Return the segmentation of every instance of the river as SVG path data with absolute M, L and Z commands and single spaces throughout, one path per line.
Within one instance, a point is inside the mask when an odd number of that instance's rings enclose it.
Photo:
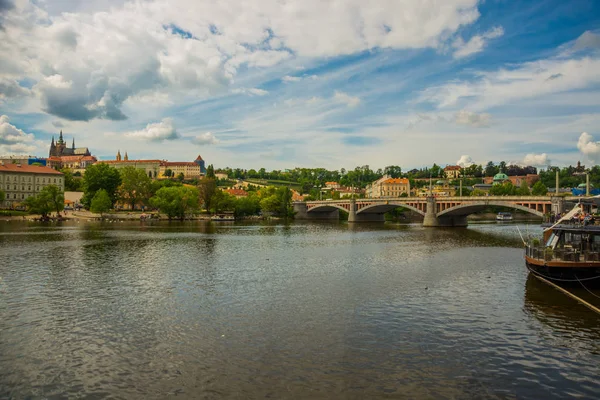
M 245 224 L 200 222 L 178 223 L 77 223 L 49 224 L 1 221 L 0 226 L 0 399 L 85 397 L 90 398 L 328 398 L 532 398 L 600 397 L 600 316 L 527 275 L 517 225 L 472 224 L 466 229 L 429 229 L 414 225 L 367 225 L 339 223 Z M 540 233 L 539 226 L 519 224 L 522 234 Z

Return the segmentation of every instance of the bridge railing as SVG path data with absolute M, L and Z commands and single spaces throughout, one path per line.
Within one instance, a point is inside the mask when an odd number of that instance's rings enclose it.
M 519 202 L 548 202 L 553 198 L 550 196 L 462 196 L 453 196 L 451 197 L 436 197 L 436 201 L 441 202 L 479 202 L 496 201 Z M 363 198 L 351 199 L 325 200 L 307 201 L 306 203 L 316 204 L 345 203 L 349 202 L 353 200 L 357 202 L 384 202 L 392 200 L 402 202 L 426 202 L 428 197 L 379 197 L 377 198 Z

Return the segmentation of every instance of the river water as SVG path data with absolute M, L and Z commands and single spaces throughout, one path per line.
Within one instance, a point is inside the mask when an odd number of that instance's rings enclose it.
M 184 398 L 536 398 L 600 397 L 600 316 L 527 275 L 516 225 L 473 224 L 466 229 L 426 229 L 416 225 L 350 225 L 342 223 L 242 224 L 201 222 L 187 223 L 69 223 L 50 225 L 0 221 L 0 398 L 163 398 L 173 396 Z M 520 225 L 521 232 L 539 233 L 539 227 Z

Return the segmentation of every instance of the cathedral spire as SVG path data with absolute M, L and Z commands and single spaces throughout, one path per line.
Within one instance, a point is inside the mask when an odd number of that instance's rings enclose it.
M 51 146 L 54 146 L 54 138 L 52 135 L 52 139 Z
M 124 160 L 126 161 L 130 160 L 128 158 L 128 155 L 126 151 L 125 153 Z
M 63 133 L 61 129 L 60 132 L 58 143 L 63 144 L 64 142 L 63 137 Z
M 116 161 L 121 161 L 121 157 L 120 150 L 118 150 L 118 152 L 116 156 Z
M 72 146 L 73 151 L 75 148 L 75 142 L 73 137 Z

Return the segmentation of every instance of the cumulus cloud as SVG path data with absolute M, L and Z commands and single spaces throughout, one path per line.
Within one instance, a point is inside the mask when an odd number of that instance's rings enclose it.
M 213 145 L 218 143 L 219 142 L 216 138 L 212 132 L 205 132 L 205 133 L 197 135 L 198 136 L 193 137 L 191 141 L 196 144 L 199 145 Z
M 0 115 L 0 153 L 32 153 L 36 148 L 34 144 L 34 135 L 26 133 L 22 130 L 9 123 L 9 117 L 5 115 Z
M 593 136 L 586 132 L 583 132 L 580 136 L 578 140 L 577 147 L 582 154 L 586 156 L 592 161 L 596 163 L 600 162 L 600 142 L 594 141 Z
M 472 159 L 469 155 L 462 155 L 458 161 L 457 160 L 456 165 L 460 166 L 464 168 L 468 167 L 474 164 L 473 160 Z
M 471 104 L 470 108 L 474 110 L 480 110 L 521 100 L 572 90 L 587 88 L 600 82 L 600 59 L 587 57 L 568 59 L 561 57 L 546 59 L 522 64 L 509 69 L 499 69 L 495 71 L 473 71 L 473 79 L 461 81 L 453 81 L 440 86 L 436 86 L 425 89 L 420 95 L 418 101 L 423 102 L 431 102 L 441 109 L 460 106 L 466 103 Z M 553 76 L 559 79 L 547 79 Z
M 135 138 L 144 139 L 152 141 L 174 140 L 180 137 L 173 125 L 173 122 L 171 118 L 163 118 L 161 122 L 153 123 L 149 123 L 144 129 L 125 133 L 125 136 Z
M 21 87 L 15 80 L 0 77 L 0 100 L 4 100 L 30 95 L 30 90 L 26 88 Z
M 574 44 L 574 49 L 577 50 L 589 48 L 600 48 L 600 34 L 589 31 L 585 31 L 581 36 L 579 36 L 576 40 Z
M 123 103 L 141 93 L 158 92 L 205 97 L 225 92 L 241 68 L 265 68 L 295 57 L 332 57 L 351 54 L 375 48 L 411 49 L 416 48 L 437 48 L 459 29 L 479 19 L 478 0 L 404 0 L 381 0 L 376 8 L 362 0 L 349 0 L 342 2 L 328 2 L 313 0 L 281 3 L 276 0 L 224 0 L 217 2 L 193 2 L 186 0 L 133 1 L 111 7 L 99 12 L 60 12 L 50 17 L 43 7 L 51 7 L 50 2 L 35 2 L 0 0 L 4 9 L 15 8 L 3 14 L 0 33 L 0 77 L 20 81 L 26 78 L 38 83 L 33 88 L 46 112 L 66 120 L 87 121 L 94 119 L 122 120 L 126 118 Z M 92 6 L 78 9 L 99 9 Z M 311 76 L 300 79 L 315 79 Z
M 232 89 L 232 93 L 239 94 L 246 94 L 250 96 L 264 96 L 270 93 L 266 90 L 261 89 L 257 88 L 234 88 L 236 89 Z
M 502 27 L 496 27 L 481 35 L 474 35 L 468 42 L 464 42 L 463 38 L 457 38 L 453 44 L 452 47 L 456 49 L 453 54 L 453 58 L 461 58 L 477 53 L 481 52 L 487 44 L 489 40 L 500 37 L 505 33 Z
M 491 118 L 490 114 L 484 113 L 477 114 L 479 113 L 472 112 L 465 110 L 461 110 L 455 114 L 455 118 L 454 120 L 457 124 L 470 126 L 475 127 L 486 127 L 490 125 Z
M 333 98 L 333 100 L 337 102 L 346 104 L 349 107 L 356 107 L 360 102 L 361 101 L 359 97 L 353 96 L 341 91 L 335 91 Z
M 525 156 L 523 160 L 523 165 L 527 166 L 544 167 L 550 165 L 551 162 L 546 153 L 539 154 L 535 154 L 531 153 Z
M 297 82 L 302 80 L 302 78 L 301 77 L 285 75 L 281 80 L 286 83 L 291 82 Z

